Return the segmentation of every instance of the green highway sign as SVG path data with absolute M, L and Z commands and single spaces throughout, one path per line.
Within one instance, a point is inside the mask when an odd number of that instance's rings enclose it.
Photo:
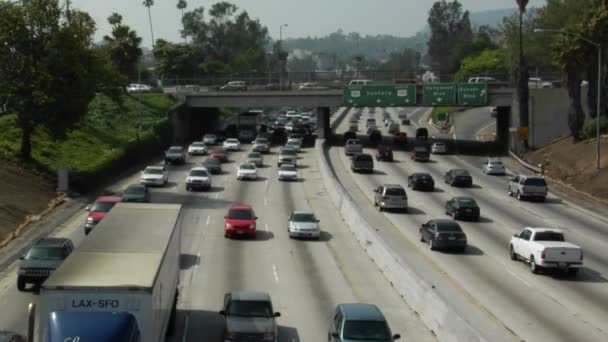
M 412 106 L 416 105 L 416 84 L 402 84 L 400 85 L 371 85 L 349 86 L 344 88 L 343 99 L 345 106 Z
M 487 83 L 460 83 L 458 89 L 458 104 L 462 105 L 475 106 L 483 106 L 487 104 L 488 100 L 487 87 Z
M 428 106 L 456 105 L 456 85 L 452 83 L 428 83 L 423 85 L 423 104 Z

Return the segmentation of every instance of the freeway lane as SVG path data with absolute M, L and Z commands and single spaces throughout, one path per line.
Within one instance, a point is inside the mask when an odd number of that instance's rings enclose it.
M 608 241 L 606 219 L 597 213 L 590 213 L 565 199 L 551 195 L 546 203 L 519 202 L 505 195 L 507 177 L 485 176 L 478 170 L 483 158 L 452 156 L 433 156 L 430 163 L 413 163 L 404 152 L 396 152 L 397 163 L 376 163 L 377 171 L 374 175 L 352 175 L 348 169 L 350 162 L 344 155 L 342 148 L 332 148 L 331 155 L 340 178 L 361 206 L 372 207 L 372 189 L 381 183 L 399 183 L 405 185 L 407 176 L 416 171 L 428 171 L 435 179 L 439 189 L 432 193 L 408 191 L 411 208 L 410 214 L 376 213 L 380 221 L 384 220 L 383 229 L 397 229 L 411 244 L 418 241 L 418 226 L 429 219 L 447 217 L 443 211 L 443 206 L 446 200 L 455 195 L 468 195 L 477 199 L 482 211 L 482 220 L 478 223 L 461 223 L 472 246 L 465 255 L 431 252 L 426 245 L 418 243 L 418 249 L 456 281 L 503 322 L 525 340 L 574 340 L 597 341 L 606 340 L 605 322 L 608 317 L 608 290 L 606 278 L 608 271 L 608 261 L 605 256 L 605 246 Z M 565 229 L 569 239 L 582 246 L 585 251 L 585 267 L 576 279 L 531 274 L 523 263 L 516 263 L 509 260 L 507 252 L 509 238 L 526 226 L 558 226 Z M 471 170 L 476 186 L 471 189 L 452 188 L 442 183 L 443 172 L 451 168 L 466 168 Z M 399 109 L 387 109 L 394 117 Z M 379 110 L 375 114 L 377 120 L 382 119 Z M 363 113 L 361 124 L 365 122 L 367 114 Z
M 489 107 L 481 107 L 477 108 L 472 108 L 462 112 L 458 112 L 454 114 L 454 123 L 453 138 L 461 140 L 473 140 L 471 141 L 479 140 L 478 137 L 482 132 L 495 132 L 496 126 L 496 118 L 491 117 Z
M 208 192 L 187 192 L 184 187 L 185 172 L 204 157 L 190 157 L 188 165 L 170 166 L 170 183 L 166 188 L 152 188 L 152 202 L 182 203 L 184 207 L 179 223 L 183 230 L 181 287 L 178 308 L 178 330 L 172 341 L 220 341 L 222 329 L 220 310 L 224 293 L 234 289 L 246 289 L 266 291 L 270 293 L 276 309 L 283 315 L 278 319 L 280 326 L 280 341 L 321 341 L 326 339 L 328 323 L 335 304 L 346 302 L 369 302 L 377 304 L 386 315 L 394 331 L 416 341 L 435 341 L 434 337 L 384 279 L 336 214 L 324 191 L 312 149 L 301 153 L 301 182 L 283 183 L 276 181 L 276 154 L 266 155 L 265 160 L 266 167 L 259 169 L 261 179 L 254 182 L 240 182 L 235 180 L 236 162 L 245 158 L 245 151 L 231 154 L 232 162 L 224 164 L 224 174 L 213 177 L 213 189 Z M 11 308 L 10 314 L 0 315 L 0 328 L 26 333 L 26 304 L 37 298 L 33 293 L 19 293 L 15 287 L 17 262 L 2 273 L 0 280 L 0 307 Z M 228 205 L 237 202 L 252 204 L 258 216 L 258 238 L 254 240 L 226 240 L 223 235 L 223 221 Z M 287 217 L 294 208 L 312 207 L 320 219 L 323 232 L 321 241 L 290 240 L 287 235 L 286 226 Z M 82 226 L 86 215 L 81 212 L 56 231 L 54 235 L 71 237 L 77 245 L 84 237 Z M 137 174 L 116 185 L 117 190 L 136 180 Z

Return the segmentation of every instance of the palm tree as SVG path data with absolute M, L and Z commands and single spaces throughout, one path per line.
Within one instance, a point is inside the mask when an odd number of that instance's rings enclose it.
M 183 28 L 183 25 L 184 11 L 187 6 L 187 2 L 184 0 L 178 0 L 177 5 L 177 7 L 180 11 L 181 9 L 182 26 Z M 184 39 L 187 44 L 187 37 L 188 36 L 184 35 Z
M 153 28 L 151 16 L 151 12 L 150 8 L 154 5 L 154 1 L 152 0 L 144 0 L 142 4 L 148 8 L 149 19 L 150 29 L 152 41 L 152 48 L 154 48 L 154 41 Z

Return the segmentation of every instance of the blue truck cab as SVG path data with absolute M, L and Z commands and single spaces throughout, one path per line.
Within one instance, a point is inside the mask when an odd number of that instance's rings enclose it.
M 135 317 L 129 313 L 123 312 L 93 312 L 57 311 L 51 313 L 44 342 L 140 342 L 140 334 Z

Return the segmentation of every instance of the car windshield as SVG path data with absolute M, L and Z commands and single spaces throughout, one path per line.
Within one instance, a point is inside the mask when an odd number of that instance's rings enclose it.
M 163 173 L 162 169 L 156 168 L 147 168 L 149 169 L 145 169 L 144 173 L 146 174 L 157 175 L 162 175 Z
M 182 152 L 182 148 L 180 147 L 173 147 L 169 148 L 168 152 L 171 153 L 180 153 Z
M 191 170 L 190 172 L 190 176 L 197 177 L 206 177 L 208 176 L 208 172 L 205 170 Z
M 142 186 L 129 186 L 131 187 L 127 187 L 124 192 L 126 194 L 144 194 L 146 189 Z
M 358 161 L 369 162 L 369 161 L 373 161 L 372 157 L 368 155 L 359 155 L 354 158 Z
M 36 259 L 63 259 L 64 255 L 62 249 L 57 247 L 33 247 L 27 254 L 24 258 L 29 260 Z
M 525 180 L 525 185 L 530 186 L 546 186 L 546 183 L 544 179 L 542 178 L 529 178 Z
M 240 169 L 249 170 L 255 170 L 255 165 L 251 164 L 242 164 L 240 167 Z
M 92 212 L 107 212 L 117 203 L 113 202 L 95 202 L 95 203 L 91 209 Z
M 353 340 L 361 340 L 370 341 L 368 340 L 386 341 L 390 339 L 390 335 L 388 327 L 386 323 L 381 321 L 346 321 L 344 325 L 343 336 L 344 339 Z
M 238 143 L 238 140 L 234 139 L 228 139 L 227 138 L 226 143 Z
M 534 238 L 534 241 L 553 241 L 564 242 L 565 240 L 564 235 L 561 233 L 557 232 L 553 232 L 547 231 L 549 232 L 537 232 Z
M 231 301 L 227 309 L 228 315 L 236 316 L 249 317 L 265 317 L 269 318 L 273 316 L 273 315 L 270 303 L 266 301 L 249 301 L 239 300 L 237 301 Z
M 478 206 L 475 200 L 471 198 L 460 198 L 457 200 L 459 205 L 462 207 L 476 207 Z
M 387 188 L 386 191 L 386 195 L 391 196 L 406 196 L 406 193 L 404 189 L 400 188 Z
M 432 177 L 428 174 L 416 174 L 415 177 L 421 180 L 430 180 Z
M 269 140 L 260 138 L 256 140 L 256 144 L 266 144 L 269 142 L 267 141 Z
M 200 142 L 195 142 L 191 144 L 191 146 L 196 147 L 203 147 L 205 146 L 204 143 Z
M 228 215 L 229 220 L 230 219 L 243 220 L 253 220 L 253 213 L 249 210 L 231 210 Z
M 460 227 L 457 223 L 453 222 L 442 222 L 436 224 L 437 230 L 439 232 L 460 232 L 462 231 Z
M 286 149 L 282 149 L 280 153 L 281 155 L 285 155 L 294 156 L 298 154 L 295 151 Z
M 295 167 L 292 165 L 287 165 L 285 164 L 280 167 L 281 172 L 282 171 L 296 171 L 296 167 Z
M 209 158 L 205 160 L 204 164 L 209 165 L 219 165 L 220 163 L 221 162 L 217 159 L 213 158 Z
M 490 161 L 489 164 L 492 165 L 502 165 L 504 164 L 500 161 Z
M 453 170 L 453 174 L 456 176 L 470 176 L 469 172 L 465 170 Z
M 248 156 L 248 158 L 259 158 L 262 156 L 258 153 L 250 153 Z
M 298 222 L 316 222 L 316 217 L 311 213 L 294 213 L 292 216 L 291 221 Z

